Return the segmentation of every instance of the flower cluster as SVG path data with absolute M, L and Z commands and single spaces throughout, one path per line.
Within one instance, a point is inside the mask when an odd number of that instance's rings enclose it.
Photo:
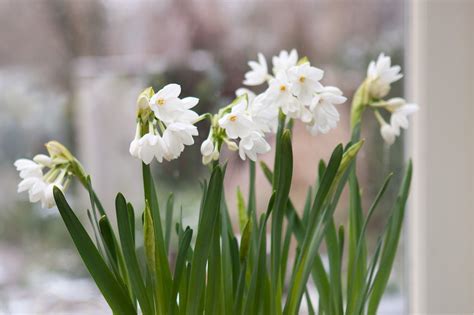
M 238 94 L 238 97 L 229 105 L 222 109 L 215 115 L 211 117 L 211 128 L 208 137 L 201 145 L 202 160 L 205 165 L 214 160 L 218 160 L 220 153 L 220 148 L 224 142 L 231 151 L 239 151 L 239 155 L 244 161 L 247 157 L 254 161 L 257 159 L 257 154 L 262 154 L 270 151 L 270 146 L 264 138 L 264 134 L 268 129 L 265 125 L 263 120 L 258 120 L 258 116 L 254 115 L 258 105 L 258 99 L 256 102 L 254 93 L 240 90 Z
M 46 144 L 49 155 L 39 154 L 35 156 L 32 160 L 28 159 L 18 159 L 14 164 L 22 180 L 18 186 L 18 193 L 28 191 L 30 203 L 41 202 L 41 208 L 52 208 L 55 204 L 53 193 L 53 187 L 57 186 L 60 190 L 64 190 L 68 185 L 71 174 L 71 164 L 74 160 L 67 149 L 57 142 L 53 141 Z M 44 172 L 45 169 L 50 169 L 46 172 Z
M 268 73 L 266 60 L 262 54 L 258 55 L 259 62 L 251 61 L 249 64 L 251 70 L 245 74 L 244 85 L 253 86 L 268 82 L 268 87 L 265 92 L 259 95 L 259 100 L 263 108 L 272 108 L 271 110 L 278 112 L 279 109 L 286 115 L 291 118 L 298 119 L 307 125 L 308 130 L 313 134 L 322 133 L 326 133 L 335 128 L 339 120 L 339 114 L 334 105 L 338 105 L 346 102 L 346 97 L 342 96 L 341 90 L 335 87 L 329 86 L 323 86 L 320 81 L 323 79 L 324 71 L 311 65 L 307 58 L 298 59 L 298 52 L 294 49 L 290 52 L 283 50 L 277 56 L 273 56 L 272 60 L 273 66 L 273 76 Z M 275 121 L 271 121 L 269 126 L 275 126 Z
M 198 136 L 198 131 L 194 124 L 199 118 L 197 114 L 191 110 L 200 101 L 194 97 L 180 98 L 181 88 L 179 84 L 168 84 L 155 94 L 151 87 L 143 91 L 138 98 L 137 103 L 137 124 L 135 138 L 131 143 L 129 148 L 130 154 L 148 164 L 155 158 L 161 163 L 164 159 L 169 161 L 178 158 L 184 150 L 185 145 L 190 145 L 194 144 L 193 136 Z
M 380 131 L 382 136 L 386 143 L 390 145 L 394 143 L 396 137 L 400 135 L 401 128 L 407 129 L 409 124 L 407 117 L 418 110 L 418 105 L 414 104 L 408 103 L 402 98 L 393 98 L 386 100 L 382 99 L 387 96 L 390 91 L 392 83 L 402 78 L 401 70 L 400 66 L 391 66 L 391 57 L 385 56 L 382 52 L 376 61 L 371 61 L 368 68 L 366 81 L 369 97 L 371 101 L 369 105 L 374 110 L 375 116 L 380 125 Z M 378 110 L 383 109 L 387 111 L 391 114 L 389 123 L 387 123 Z
M 213 121 L 219 125 L 211 127 L 211 132 L 208 138 L 202 145 L 203 163 L 207 164 L 219 157 L 219 144 L 225 141 L 230 149 L 238 150 L 242 160 L 248 158 L 255 161 L 258 155 L 270 151 L 270 146 L 265 139 L 265 134 L 276 132 L 278 124 L 279 111 L 289 118 L 301 120 L 312 134 L 325 133 L 336 127 L 339 120 L 339 114 L 334 105 L 343 104 L 346 100 L 339 88 L 328 86 L 323 86 L 320 82 L 324 74 L 322 70 L 312 66 L 306 57 L 298 60 L 298 53 L 294 49 L 290 52 L 282 50 L 279 55 L 272 57 L 273 67 L 272 71 L 273 75 L 269 74 L 267 63 L 265 58 L 262 54 L 258 54 L 258 61 L 249 61 L 250 69 L 245 75 L 244 85 L 255 86 L 268 82 L 268 87 L 264 92 L 258 95 L 246 88 L 241 88 L 236 91 L 237 99 L 218 113 Z M 224 129 L 225 133 L 219 132 L 219 128 Z M 239 139 L 239 144 L 233 141 Z

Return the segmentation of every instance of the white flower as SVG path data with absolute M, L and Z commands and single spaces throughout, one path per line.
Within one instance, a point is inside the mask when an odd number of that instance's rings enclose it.
M 253 86 L 259 85 L 263 83 L 267 80 L 268 76 L 268 72 L 267 63 L 265 57 L 260 52 L 258 55 L 258 61 L 249 61 L 248 64 L 250 66 L 251 70 L 245 73 L 245 79 L 242 83 L 246 85 Z
M 236 92 L 237 97 L 247 94 L 248 104 L 248 110 L 251 117 L 257 128 L 258 129 L 263 132 L 276 132 L 278 124 L 278 108 L 274 106 L 273 102 L 269 102 L 265 93 L 260 94 L 257 96 L 251 91 L 245 88 L 239 88 Z
M 138 154 L 137 158 L 141 159 L 146 165 L 150 164 L 154 156 L 160 163 L 163 161 L 163 157 L 167 154 L 167 149 L 166 145 L 161 136 L 153 133 L 147 133 L 140 138 L 136 144 L 137 148 L 134 148 Z
M 56 187 L 63 191 L 63 188 L 61 184 L 57 183 L 52 183 L 47 185 L 44 189 L 42 199 L 41 197 L 41 202 L 42 208 L 48 208 L 48 209 L 53 207 L 56 205 L 53 192 L 54 187 Z
M 179 123 L 173 123 L 167 126 L 167 127 L 163 134 L 163 140 L 166 146 L 167 150 L 165 156 L 168 161 L 174 159 L 178 158 L 184 149 L 184 145 L 190 145 L 194 144 L 193 136 L 197 136 L 198 132 L 197 127 L 191 124 L 187 123 Z
M 376 61 L 371 61 L 368 68 L 367 72 L 367 76 L 369 80 L 370 88 L 370 95 L 375 98 L 383 98 L 389 93 L 390 89 L 390 84 L 400 79 L 403 75 L 399 73 L 401 69 L 400 66 L 391 66 L 391 58 L 381 53 Z
M 129 149 L 129 153 L 134 157 L 138 159 L 140 159 L 140 148 L 139 144 L 141 128 L 141 125 L 138 123 L 136 127 L 136 131 L 135 136 L 131 143 L 130 144 Z
M 396 137 L 398 134 L 396 130 L 390 125 L 386 123 L 382 124 L 380 131 L 382 136 L 382 137 L 387 144 L 392 145 L 395 141 Z
M 235 93 L 236 96 L 239 97 L 246 94 L 247 95 L 247 99 L 250 105 L 250 103 L 252 103 L 256 96 L 256 94 L 252 91 L 246 88 L 240 88 L 236 90 Z
M 44 191 L 47 185 L 42 178 L 38 178 L 28 191 L 29 195 L 29 199 L 31 203 L 35 203 L 43 199 L 44 197 Z
M 19 176 L 24 179 L 26 178 L 33 177 L 42 177 L 43 175 L 42 171 L 43 167 L 43 166 L 31 160 L 27 159 L 20 159 L 16 161 L 15 161 L 14 165 L 19 172 L 20 172 Z
M 231 112 L 227 114 L 220 118 L 218 122 L 220 127 L 226 130 L 227 137 L 231 139 L 242 138 L 250 134 L 250 132 L 256 128 L 256 127 L 249 114 L 246 109 L 247 105 L 247 101 L 243 97 L 238 103 L 233 106 Z
M 311 103 L 310 108 L 314 118 L 308 128 L 311 134 L 315 135 L 319 133 L 327 133 L 331 129 L 336 127 L 340 117 L 335 105 L 341 104 L 346 101 L 346 97 L 342 96 L 342 91 L 335 87 L 328 86 L 323 88 L 321 92 L 315 95 Z
M 274 56 L 272 59 L 273 65 L 273 72 L 275 76 L 279 73 L 281 72 L 285 72 L 290 68 L 296 65 L 298 61 L 298 54 L 297 52 L 294 48 L 289 54 L 286 50 L 282 50 L 278 56 Z
M 267 98 L 266 100 L 272 104 L 277 108 L 281 108 L 284 114 L 292 118 L 300 118 L 302 108 L 302 104 L 298 100 L 292 93 L 290 87 L 290 83 L 287 76 L 285 72 L 279 72 L 274 79 L 271 80 L 269 88 L 264 92 Z
M 179 97 L 181 90 L 180 85 L 176 84 L 168 84 L 151 97 L 150 102 L 150 106 L 154 113 L 157 118 L 164 122 L 169 122 L 173 121 L 186 109 L 185 104 Z
M 291 83 L 291 89 L 294 95 L 305 105 L 309 105 L 315 93 L 323 88 L 320 82 L 325 72 L 315 67 L 312 67 L 309 62 L 307 62 L 293 67 L 288 70 L 288 76 Z
M 246 158 L 246 156 L 253 161 L 257 161 L 257 154 L 262 154 L 267 153 L 271 149 L 269 145 L 264 138 L 260 133 L 254 131 L 247 136 L 241 139 L 239 145 L 239 155 L 244 161 Z
M 398 108 L 393 112 L 391 116 L 390 123 L 393 129 L 399 134 L 400 132 L 400 128 L 407 129 L 409 124 L 408 119 L 407 117 L 417 111 L 418 111 L 418 105 L 416 104 L 404 104 Z

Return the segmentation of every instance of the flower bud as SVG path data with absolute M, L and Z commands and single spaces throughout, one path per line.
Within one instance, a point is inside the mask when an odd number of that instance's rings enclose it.
M 395 142 L 396 136 L 396 132 L 392 126 L 388 124 L 383 124 L 380 130 L 382 136 L 384 140 L 387 144 L 391 145 Z
M 212 141 L 208 138 L 202 143 L 201 148 L 201 154 L 204 156 L 209 156 L 213 153 L 214 149 L 214 145 Z
M 385 106 L 388 110 L 392 111 L 406 104 L 406 103 L 405 99 L 398 97 L 394 98 L 392 98 L 387 101 Z
M 34 158 L 33 156 L 33 161 L 34 161 L 39 164 L 45 166 L 49 168 L 51 168 L 53 167 L 53 163 L 51 157 L 48 156 L 43 154 L 37 154 Z
M 235 142 L 231 141 L 226 141 L 227 146 L 230 151 L 237 151 L 239 148 L 237 144 Z

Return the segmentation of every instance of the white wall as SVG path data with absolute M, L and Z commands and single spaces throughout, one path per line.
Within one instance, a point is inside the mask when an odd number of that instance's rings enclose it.
M 421 108 L 414 119 L 409 151 L 414 161 L 414 177 L 411 206 L 408 212 L 409 247 L 410 311 L 417 314 L 462 314 L 474 312 L 474 127 L 474 0 L 415 0 L 407 2 L 409 47 L 407 51 L 408 69 L 408 99 L 417 102 Z

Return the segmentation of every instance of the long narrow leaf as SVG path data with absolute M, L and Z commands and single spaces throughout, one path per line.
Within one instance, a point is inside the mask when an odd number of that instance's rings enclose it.
M 105 299 L 115 314 L 137 314 L 126 291 L 124 291 L 100 255 L 86 231 L 66 201 L 62 192 L 56 186 L 53 192 L 55 201 L 62 218 L 84 263 Z
M 141 273 L 136 255 L 135 243 L 132 234 L 135 232 L 131 230 L 130 216 L 127 203 L 123 195 L 119 193 L 116 198 L 115 205 L 116 203 L 116 208 L 117 222 L 119 230 L 119 234 L 125 261 L 130 276 L 131 284 L 136 295 L 142 310 L 144 314 L 153 314 L 153 305 L 149 298 Z
M 199 223 L 195 248 L 195 252 L 200 254 L 193 255 L 189 285 L 187 296 L 187 308 L 186 313 L 190 315 L 199 313 L 201 300 L 203 297 L 205 274 L 207 258 L 210 250 L 212 237 L 219 211 L 223 182 L 223 177 L 221 168 L 216 165 L 212 173 L 202 210 L 201 219 Z

